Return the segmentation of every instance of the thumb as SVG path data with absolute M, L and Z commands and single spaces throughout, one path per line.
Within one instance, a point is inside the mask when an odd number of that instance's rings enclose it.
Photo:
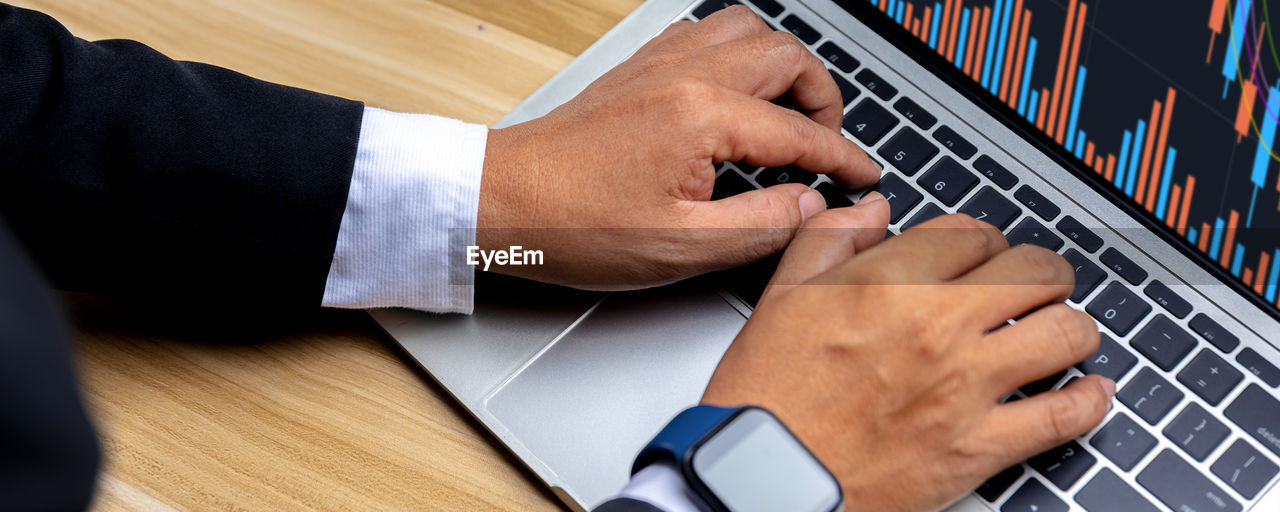
M 702 246 L 698 253 L 710 263 L 714 262 L 717 267 L 736 267 L 757 261 L 777 253 L 785 247 L 804 220 L 826 209 L 825 199 L 819 193 L 801 184 L 783 184 L 755 190 L 713 201 L 691 201 L 692 225 L 711 228 L 699 241 Z

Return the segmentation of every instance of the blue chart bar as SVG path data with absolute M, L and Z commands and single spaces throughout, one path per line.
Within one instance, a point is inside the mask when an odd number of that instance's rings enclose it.
M 896 7 L 896 0 L 888 0 L 886 5 L 885 12 L 891 17 L 895 17 Z
M 1223 98 L 1226 98 L 1229 84 L 1235 81 L 1239 55 L 1246 29 L 1248 14 L 1250 12 L 1251 0 L 1238 0 L 1232 19 L 1230 40 L 1223 63 L 1222 74 L 1226 80 L 1223 92 Z
M 1215 261 L 1219 259 L 1223 231 L 1225 226 L 1223 219 L 1219 217 L 1215 222 L 1213 236 L 1210 248 L 1210 257 Z
M 988 88 L 993 94 L 999 94 L 1001 75 L 1000 70 L 1003 69 L 1007 50 L 1007 41 L 1009 34 L 1013 2 L 1005 2 L 1000 26 L 998 44 L 997 42 L 995 64 L 991 74 L 991 82 Z
M 1121 151 L 1119 157 L 1119 162 L 1115 177 L 1115 185 L 1119 188 L 1123 189 L 1126 183 L 1128 158 L 1132 139 L 1132 134 L 1129 130 L 1125 130 L 1123 136 Z
M 1087 70 L 1084 66 L 1080 66 L 1071 105 L 1065 146 L 1068 151 L 1072 151 L 1075 141 L 1073 137 L 1076 131 L 1082 93 L 1084 87 Z M 1079 145 L 1083 146 L 1085 142 L 1082 136 L 1078 142 Z
M 1265 292 L 1268 302 L 1274 302 L 1277 297 L 1277 290 L 1280 285 L 1280 249 L 1276 249 L 1275 256 L 1272 260 L 1272 266 L 1270 272 L 1270 279 L 1266 288 Z
M 1079 142 L 1074 149 L 1073 154 L 1079 158 L 1083 159 L 1084 148 L 1086 144 L 1084 144 L 1086 134 L 1084 130 L 1079 130 L 1077 137 L 1077 139 Z M 1085 163 L 1090 164 L 1089 161 Z
M 1169 147 L 1168 150 L 1157 202 L 1155 214 L 1159 220 L 1164 220 L 1166 213 L 1167 201 L 1170 190 L 1172 178 L 1174 162 L 1177 153 L 1174 148 Z
M 907 2 L 904 0 L 897 5 L 896 12 L 894 16 L 897 22 L 900 24 L 904 21 L 904 10 Z
M 1024 112 L 1020 109 L 1020 113 L 1024 115 L 1030 122 L 1035 122 L 1034 116 L 1037 111 L 1039 98 L 1039 91 L 1032 91 L 1030 95 L 1029 103 L 1026 107 L 1026 111 Z
M 1126 194 L 1132 197 L 1134 196 L 1138 171 L 1141 144 L 1145 133 L 1146 124 L 1144 120 L 1139 120 L 1136 133 L 1132 147 L 1126 185 L 1125 188 Z
M 929 35 L 928 42 L 931 49 L 937 49 L 937 40 L 940 20 L 942 17 L 942 4 L 939 2 L 935 2 L 933 10 L 933 15 Z
M 963 65 L 965 55 L 965 48 L 967 39 L 971 13 L 969 7 L 963 10 L 960 26 L 960 31 L 958 36 L 956 49 L 954 50 L 955 56 L 952 62 L 958 65 Z
M 1251 174 L 1251 181 L 1255 187 L 1249 210 L 1246 219 L 1246 228 L 1251 227 L 1252 220 L 1256 205 L 1257 191 L 1264 186 L 1269 165 L 1271 160 L 1272 147 L 1274 147 L 1277 129 L 1277 116 L 1280 116 L 1280 91 L 1274 86 L 1268 89 L 1268 95 L 1262 129 L 1259 138 Z
M 987 49 L 984 58 L 981 85 L 985 88 L 989 88 L 991 77 L 993 73 L 993 63 L 996 47 L 996 40 L 998 35 L 1001 15 L 1002 16 L 1004 0 L 996 0 L 993 11 L 993 16 L 986 46 Z
M 1231 272 L 1234 276 L 1239 277 L 1241 276 L 1241 272 L 1245 247 L 1241 244 L 1236 244 L 1234 254 L 1232 260 Z
M 1197 240 L 1198 231 L 1195 227 L 1190 227 L 1188 231 L 1187 238 L 1190 243 L 1194 244 Z
M 1021 116 L 1028 117 L 1026 112 L 1028 97 L 1028 92 L 1030 89 L 1031 75 L 1034 65 L 1035 56 L 1037 47 L 1037 39 L 1034 37 L 1030 37 L 1028 45 L 1026 66 L 1021 81 L 1021 90 L 1018 94 L 1018 111 Z M 1035 112 L 1035 108 L 1031 107 L 1031 112 Z

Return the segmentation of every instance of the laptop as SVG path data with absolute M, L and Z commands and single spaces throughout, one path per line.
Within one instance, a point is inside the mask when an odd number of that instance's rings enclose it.
M 1269 39 L 1266 3 L 1219 0 L 1170 4 L 1153 0 L 741 0 L 774 27 L 795 34 L 828 66 L 845 99 L 844 133 L 884 167 L 876 187 L 892 204 L 891 236 L 938 214 L 965 212 L 999 226 L 1013 243 L 1033 243 L 1059 252 L 1076 267 L 1077 286 L 1068 303 L 1091 314 L 1103 336 L 1098 354 L 1063 373 L 1011 392 L 1010 400 L 1057 388 L 1083 372 L 1104 374 L 1118 381 L 1117 401 L 1100 426 L 1074 441 L 1002 471 L 949 509 L 969 511 L 1280 511 L 1280 492 L 1272 491 L 1280 471 L 1280 338 L 1277 281 L 1280 274 L 1280 165 L 1273 151 L 1280 105 L 1280 68 Z M 712 277 L 640 292 L 601 295 L 480 274 L 475 315 L 449 316 L 381 309 L 372 316 L 415 360 L 572 509 L 591 509 L 625 486 L 634 454 L 678 411 L 697 402 L 718 361 L 752 311 L 753 291 Z M 505 118 L 502 127 L 540 116 L 569 99 L 675 20 L 704 18 L 733 0 L 649 0 Z M 765 169 L 725 162 L 717 167 L 716 198 L 785 181 L 806 183 L 823 193 L 832 207 L 853 204 L 865 191 L 843 190 L 827 178 L 792 169 Z

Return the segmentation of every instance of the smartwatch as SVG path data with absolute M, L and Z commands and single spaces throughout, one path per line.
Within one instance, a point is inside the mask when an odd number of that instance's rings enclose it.
M 836 478 L 774 415 L 759 407 L 749 406 L 734 408 L 695 406 L 680 413 L 640 452 L 632 468 L 633 475 L 648 465 L 663 461 L 673 461 L 679 468 L 686 482 L 708 510 L 742 512 L 768 511 L 827 512 L 844 510 L 842 490 Z

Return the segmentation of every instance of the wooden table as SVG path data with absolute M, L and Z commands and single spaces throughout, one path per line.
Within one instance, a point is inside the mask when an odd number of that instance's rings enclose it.
M 172 327 L 154 312 L 95 297 L 68 296 L 78 331 L 78 361 L 87 400 L 103 441 L 105 460 L 96 502 L 96 509 L 290 510 L 295 509 L 363 510 L 555 510 L 558 504 L 529 473 L 425 375 L 361 312 L 327 311 L 308 324 L 251 344 L 204 341 L 200 324 Z M 401 111 L 433 113 L 492 125 L 639 4 L 640 0 L 19 0 L 15 3 L 48 13 L 85 39 L 126 38 L 139 40 L 174 58 L 207 62 L 272 81 L 365 101 L 369 105 Z

